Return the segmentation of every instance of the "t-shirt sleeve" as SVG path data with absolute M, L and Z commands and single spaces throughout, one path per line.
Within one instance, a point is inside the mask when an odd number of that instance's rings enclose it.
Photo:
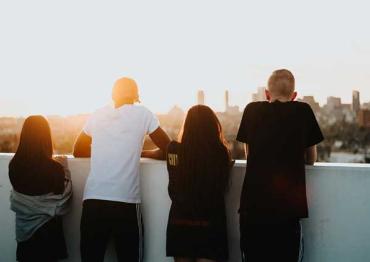
M 93 115 L 91 115 L 86 122 L 83 128 L 83 132 L 88 135 L 91 136 L 92 136 L 93 126 Z
M 160 125 L 159 126 L 159 121 L 156 115 L 153 113 L 149 111 L 147 125 L 147 129 L 146 133 L 149 134 L 153 133 Z
M 320 128 L 315 116 L 310 106 L 306 106 L 307 110 L 306 109 L 307 115 L 307 120 L 306 118 L 307 124 L 307 130 L 305 140 L 305 145 L 306 147 L 310 147 L 319 143 L 323 141 L 324 139 L 323 135 Z
M 239 128 L 236 140 L 240 142 L 247 143 L 249 143 L 248 142 L 250 138 L 250 132 L 251 114 L 251 109 L 252 105 L 250 104 L 248 104 L 244 110 L 241 122 Z

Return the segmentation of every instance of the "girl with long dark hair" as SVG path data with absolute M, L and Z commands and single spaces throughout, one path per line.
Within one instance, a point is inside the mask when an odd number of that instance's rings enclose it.
M 11 193 L 11 208 L 16 214 L 17 261 L 42 261 L 46 262 L 55 261 L 67 257 L 65 240 L 63 235 L 62 220 L 60 215 L 66 213 L 71 192 L 70 176 L 66 167 L 66 160 L 62 158 L 53 159 L 53 148 L 50 128 L 46 119 L 41 116 L 30 116 L 25 121 L 22 129 L 18 148 L 9 165 L 9 176 L 13 189 Z
M 167 231 L 167 256 L 173 256 L 176 262 L 186 262 L 223 261 L 227 259 L 228 255 L 225 206 L 224 196 L 228 186 L 229 175 L 232 164 L 230 153 L 223 135 L 220 123 L 216 115 L 209 107 L 202 105 L 192 106 L 188 112 L 178 142 L 172 141 L 168 147 L 167 158 L 167 166 L 169 174 L 169 183 L 168 190 L 172 203 L 169 216 Z

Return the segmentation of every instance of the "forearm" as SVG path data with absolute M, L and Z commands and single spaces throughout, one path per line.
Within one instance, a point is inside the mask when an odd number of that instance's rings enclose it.
M 316 146 L 312 146 L 308 148 L 307 147 L 305 154 L 305 164 L 308 165 L 314 165 L 315 161 L 316 163 L 317 157 L 317 151 Z
M 245 158 L 248 159 L 248 155 L 249 151 L 248 144 L 244 144 L 244 146 Z
M 73 155 L 74 157 L 89 158 L 91 155 L 91 145 L 92 141 L 91 137 L 87 135 L 83 132 L 82 131 L 76 140 L 76 141 L 74 145 Z
M 317 161 L 313 159 L 306 158 L 305 160 L 305 164 L 308 165 L 315 165 L 313 164 Z
M 148 158 L 160 160 L 165 160 L 165 156 L 164 152 L 160 149 L 155 149 L 153 150 L 143 150 L 141 154 L 141 157 L 146 158 Z
M 89 146 L 81 147 L 83 146 L 75 146 L 74 148 L 73 155 L 74 157 L 81 158 L 87 158 L 91 157 L 91 150 Z

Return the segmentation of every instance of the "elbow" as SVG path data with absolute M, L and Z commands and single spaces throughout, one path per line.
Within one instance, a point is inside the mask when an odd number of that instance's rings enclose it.
M 80 150 L 79 150 L 75 147 L 72 154 L 73 154 L 74 157 L 77 158 L 81 157 L 81 153 Z
M 160 150 L 158 156 L 158 160 L 166 160 L 166 151 L 164 150 Z
M 166 140 L 168 141 L 164 141 L 159 147 L 160 150 L 163 156 L 164 159 L 167 151 L 167 150 L 169 143 L 170 145 L 171 140 L 169 139 Z
M 317 159 L 306 159 L 305 163 L 306 162 L 305 164 L 308 165 L 313 166 L 315 164 L 316 160 Z
M 73 156 L 76 158 L 89 158 L 90 156 L 90 152 L 80 151 L 82 150 L 76 150 L 76 148 L 73 152 Z
M 73 154 L 74 158 L 80 158 L 81 156 L 78 152 L 74 151 Z

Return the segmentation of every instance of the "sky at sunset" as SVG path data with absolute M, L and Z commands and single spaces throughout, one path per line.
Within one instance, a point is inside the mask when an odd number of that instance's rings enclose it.
M 322 105 L 328 95 L 341 96 L 344 102 L 350 102 L 352 89 L 360 90 L 362 102 L 370 101 L 370 31 L 369 1 L 312 0 L 308 1 L 263 1 L 171 0 L 125 1 L 65 0 L 61 1 L 41 0 L 7 1 L 0 1 L 0 115 L 57 114 L 65 115 L 90 112 L 110 101 L 111 88 L 116 78 L 123 76 L 130 76 L 137 80 L 140 90 L 142 103 L 155 112 L 167 112 L 175 103 L 185 109 L 195 103 L 197 89 L 205 90 L 207 104 L 218 110 L 223 110 L 223 91 L 228 88 L 230 95 L 230 103 L 244 107 L 258 86 L 263 86 L 272 70 L 279 68 L 290 68 L 296 76 L 297 91 L 301 95 L 314 95 Z

